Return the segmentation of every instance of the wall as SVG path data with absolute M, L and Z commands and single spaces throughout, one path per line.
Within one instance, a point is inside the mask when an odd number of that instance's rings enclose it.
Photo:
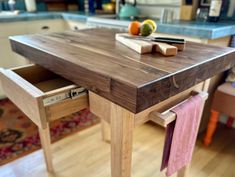
M 174 10 L 175 14 L 174 17 L 175 19 L 179 19 L 180 9 L 181 4 L 181 0 L 137 0 L 137 6 L 140 10 L 142 15 L 145 15 L 150 17 L 159 18 L 161 17 L 161 13 L 164 8 L 170 9 Z M 126 0 L 126 2 L 134 3 L 133 2 L 133 0 Z

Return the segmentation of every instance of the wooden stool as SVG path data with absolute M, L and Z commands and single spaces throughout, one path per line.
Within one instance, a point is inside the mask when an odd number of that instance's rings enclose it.
M 59 76 L 40 66 L 36 65 L 29 65 L 25 66 L 11 69 L 0 69 L 0 75 L 1 85 L 3 89 L 6 96 L 23 112 L 37 125 L 44 155 L 47 169 L 49 172 L 53 172 L 52 156 L 51 152 L 50 143 L 51 143 L 50 136 L 49 122 L 53 121 L 88 107 L 88 98 L 86 90 Z
M 211 116 L 207 127 L 207 131 L 205 136 L 203 140 L 204 144 L 207 146 L 211 144 L 213 135 L 216 129 L 219 116 L 220 113 L 223 113 L 229 116 L 230 117 L 235 118 L 235 89 L 232 85 L 231 83 L 224 83 L 218 87 L 214 95 L 213 101 L 211 109 Z

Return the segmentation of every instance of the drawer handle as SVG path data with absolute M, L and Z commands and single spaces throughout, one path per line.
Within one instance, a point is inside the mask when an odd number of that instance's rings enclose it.
M 173 109 L 171 108 L 166 111 L 162 113 L 160 113 L 157 111 L 152 111 L 149 115 L 150 120 L 151 120 L 156 123 L 164 127 L 166 127 L 169 123 L 173 122 L 176 118 L 176 114 L 173 112 L 169 110 Z M 206 101 L 208 97 L 208 93 L 206 92 L 199 92 L 199 93 L 197 92 L 198 95 L 205 101 Z M 178 104 L 176 106 L 186 101 L 187 99 L 182 102 L 181 102 Z M 194 94 L 195 96 L 195 91 Z
M 50 29 L 49 26 L 42 26 L 41 29 L 44 30 L 49 30 Z

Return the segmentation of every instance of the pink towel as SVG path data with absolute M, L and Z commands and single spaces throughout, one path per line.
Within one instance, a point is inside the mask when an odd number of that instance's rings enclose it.
M 198 95 L 195 96 L 188 99 L 188 100 L 174 108 L 172 110 L 177 116 L 176 120 L 168 125 L 167 129 L 163 155 L 162 162 L 161 170 L 167 167 L 166 175 L 169 176 L 181 169 L 183 167 L 190 163 L 197 135 L 199 125 L 202 111 L 203 107 L 203 102 L 202 98 Z

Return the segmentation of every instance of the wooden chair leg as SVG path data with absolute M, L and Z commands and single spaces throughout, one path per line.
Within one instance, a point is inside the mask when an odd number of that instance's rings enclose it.
M 43 129 L 39 128 L 39 134 L 41 142 L 42 148 L 44 153 L 44 157 L 45 159 L 46 165 L 48 172 L 52 172 L 54 171 L 53 169 L 52 156 L 51 149 L 50 144 L 51 146 L 50 133 L 49 125 L 48 122 L 46 128 Z
M 232 128 L 234 122 L 234 118 L 230 117 L 228 117 L 228 119 L 226 123 L 226 124 L 228 128 Z
M 212 140 L 212 138 L 216 129 L 219 116 L 219 112 L 215 111 L 216 110 L 211 110 L 211 114 L 209 122 L 207 127 L 207 131 L 203 141 L 204 143 L 204 145 L 209 146 L 211 144 Z
M 101 119 L 101 125 L 102 139 L 103 141 L 110 142 L 111 137 L 110 132 L 110 127 L 109 123 L 108 123 L 105 121 Z
M 130 177 L 131 175 L 132 152 L 132 141 L 134 125 L 134 114 L 123 108 L 117 105 L 112 103 L 111 106 L 111 123 L 110 121 L 111 127 L 111 177 Z

